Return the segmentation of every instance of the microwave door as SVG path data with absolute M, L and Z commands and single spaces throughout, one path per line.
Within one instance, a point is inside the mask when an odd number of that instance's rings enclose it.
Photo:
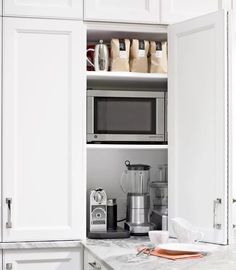
M 156 134 L 156 99 L 152 98 L 143 98 L 111 97 L 97 97 L 94 101 L 94 132 L 102 134 L 134 134 L 132 135 L 141 134 L 147 134 L 152 135 Z
M 153 93 L 149 92 L 136 92 L 130 93 L 118 91 L 103 91 L 89 91 L 89 95 L 87 97 L 87 141 L 92 142 L 164 142 L 164 93 L 157 92 Z

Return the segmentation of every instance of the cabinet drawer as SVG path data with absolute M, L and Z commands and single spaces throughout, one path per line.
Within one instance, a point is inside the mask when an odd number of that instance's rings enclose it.
M 69 270 L 67 269 L 74 270 L 83 270 L 83 252 L 81 248 L 70 248 L 66 249 L 62 249 L 45 249 L 23 250 L 9 250 L 3 251 L 3 269 L 6 270 L 50 270 Z
M 108 270 L 104 265 L 89 252 L 86 249 L 84 252 L 84 270 Z

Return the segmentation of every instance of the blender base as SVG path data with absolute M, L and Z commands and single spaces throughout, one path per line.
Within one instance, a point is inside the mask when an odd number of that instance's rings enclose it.
M 129 230 L 131 235 L 136 236 L 147 236 L 149 231 L 155 229 L 155 225 L 151 223 L 149 224 L 136 224 L 128 222 L 125 222 L 124 226 L 125 230 Z

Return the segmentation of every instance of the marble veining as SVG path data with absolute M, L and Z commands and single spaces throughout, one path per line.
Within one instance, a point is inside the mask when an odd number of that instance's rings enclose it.
M 83 247 L 89 251 L 96 258 L 109 270 L 236 270 L 236 245 L 226 246 L 217 246 L 214 252 L 200 259 L 192 259 L 173 261 L 152 256 L 148 256 L 143 254 L 139 256 L 136 256 L 137 248 L 141 246 L 150 244 L 148 237 L 131 237 L 130 239 L 112 240 L 94 240 L 88 239 L 84 241 L 56 241 L 34 242 L 1 243 L 0 244 L 0 249 L 19 249 L 52 248 L 79 248 Z
M 133 237 L 129 239 L 119 240 L 94 240 L 88 239 L 83 242 L 85 248 L 95 256 L 107 269 L 112 270 L 182 270 L 236 270 L 236 245 L 228 246 L 214 246 L 216 247 L 214 252 L 200 259 L 189 259 L 174 261 L 169 260 L 152 256 L 148 256 L 143 254 L 139 256 L 136 256 L 137 248 L 142 245 L 150 244 L 149 239 L 146 237 L 139 238 Z
M 80 241 L 43 241 L 41 242 L 23 242 L 5 243 L 0 243 L 0 249 L 32 249 L 39 248 L 37 249 L 44 248 L 72 248 L 83 247 L 82 242 Z

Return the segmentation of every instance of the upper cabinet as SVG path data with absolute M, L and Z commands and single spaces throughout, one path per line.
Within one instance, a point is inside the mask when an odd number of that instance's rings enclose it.
M 3 84 L 3 140 L 4 149 L 2 154 L 3 160 L 3 241 L 24 241 L 76 239 L 85 238 L 85 200 L 86 193 L 85 182 L 85 145 L 86 141 L 85 116 L 85 103 L 86 99 L 85 82 L 85 58 L 81 57 L 85 51 L 85 34 L 82 22 L 66 20 L 66 21 L 17 18 L 3 18 L 4 31 Z
M 169 173 L 168 177 L 169 197 L 169 219 L 176 217 L 183 217 L 200 228 L 204 233 L 204 241 L 220 244 L 227 244 L 227 225 L 228 208 L 227 188 L 229 179 L 228 168 L 228 120 L 227 116 L 228 112 L 227 63 L 227 13 L 223 10 L 217 12 L 170 26 L 169 33 L 169 56 L 168 109 L 168 163 Z
M 37 17 L 58 18 L 78 19 L 83 20 L 83 0 L 3 0 L 3 15 L 6 16 L 32 17 Z
M 126 1 L 114 0 L 84 0 L 84 20 L 99 21 L 122 22 L 145 23 L 151 23 L 155 24 L 160 22 L 159 13 L 159 0 L 130 0 Z
M 199 1 L 193 0 L 160 0 L 160 23 L 165 24 L 169 24 L 182 21 L 209 13 L 216 11 L 220 8 L 222 7 L 222 1 L 216 0 L 197 0 Z

